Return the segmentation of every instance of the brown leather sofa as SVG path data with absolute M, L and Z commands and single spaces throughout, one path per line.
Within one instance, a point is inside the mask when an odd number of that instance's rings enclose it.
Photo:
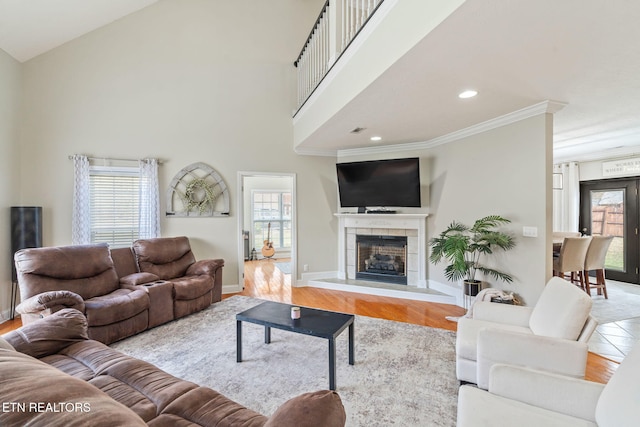
M 14 254 L 22 302 L 16 309 L 21 315 L 24 325 L 64 308 L 74 308 L 84 313 L 88 321 L 89 337 L 107 344 L 141 332 L 147 329 L 206 308 L 213 302 L 221 301 L 223 259 L 196 261 L 186 237 L 141 240 L 135 241 L 133 247 L 110 250 L 107 244 L 85 245 L 24 249 Z
M 221 269 L 224 264 L 223 259 L 196 261 L 187 237 L 181 237 L 148 239 L 135 241 L 132 247 L 140 272 L 154 275 L 157 280 L 172 281 L 174 293 L 174 305 L 173 310 L 176 319 L 208 307 L 213 302 L 221 301 L 222 281 Z
M 345 425 L 346 414 L 338 393 L 325 390 L 303 394 L 286 402 L 268 417 L 248 409 L 213 390 L 175 377 L 146 362 L 127 356 L 97 341 L 88 339 L 86 318 L 76 309 L 64 309 L 0 337 L 0 377 L 3 385 L 0 389 L 0 426 L 11 426 L 148 426 L 284 427 L 341 427 Z

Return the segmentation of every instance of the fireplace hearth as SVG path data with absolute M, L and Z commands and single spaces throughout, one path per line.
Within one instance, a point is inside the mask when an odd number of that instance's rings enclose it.
M 407 236 L 379 235 L 356 235 L 357 264 L 356 267 L 356 279 L 376 281 L 397 284 L 407 285 Z

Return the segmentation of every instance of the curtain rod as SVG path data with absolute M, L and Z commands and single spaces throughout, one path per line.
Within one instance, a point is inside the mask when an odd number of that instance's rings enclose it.
M 142 159 L 133 159 L 119 158 L 99 157 L 95 157 L 87 156 L 88 160 L 93 161 L 112 161 L 133 162 L 137 162 L 140 160 L 144 160 L 148 158 Z M 73 160 L 75 155 L 69 155 L 68 158 L 69 160 Z M 158 164 L 160 165 L 164 163 L 164 162 L 158 159 Z

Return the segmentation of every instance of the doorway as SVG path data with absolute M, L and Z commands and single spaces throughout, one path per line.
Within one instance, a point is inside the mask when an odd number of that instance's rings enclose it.
M 253 172 L 238 172 L 238 235 L 240 240 L 238 257 L 239 273 L 239 291 L 244 288 L 245 280 L 254 280 L 256 274 L 261 275 L 260 280 L 274 281 L 273 286 L 289 287 L 295 282 L 297 253 L 296 248 L 296 174 Z M 276 274 L 266 274 L 272 271 Z
M 640 179 L 616 179 L 580 182 L 580 230 L 586 235 L 613 235 L 614 238 L 607 254 L 605 264 L 606 278 L 629 283 L 640 284 L 640 237 L 638 232 L 639 222 L 639 202 L 638 189 L 640 185 Z

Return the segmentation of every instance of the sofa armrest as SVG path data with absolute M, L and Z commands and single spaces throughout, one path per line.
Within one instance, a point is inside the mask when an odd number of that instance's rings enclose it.
M 490 328 L 484 328 L 479 331 L 478 340 L 477 365 L 477 374 L 478 386 L 484 389 L 488 388 L 490 370 L 493 365 L 499 363 L 504 363 L 517 366 L 522 366 L 579 378 L 583 378 L 585 374 L 588 350 L 587 343 L 496 329 Z
M 131 288 L 131 286 L 135 286 L 152 282 L 159 280 L 158 276 L 152 273 L 146 272 L 140 272 L 127 275 L 123 277 L 119 280 L 121 287 Z
M 209 275 L 214 278 L 218 270 L 224 266 L 224 259 L 212 259 L 210 260 L 200 260 L 190 265 L 185 274 L 186 276 L 197 275 Z
M 84 313 L 85 309 L 84 301 L 81 296 L 73 292 L 66 290 L 62 290 L 60 291 L 50 291 L 41 293 L 33 296 L 21 302 L 16 308 L 16 312 L 23 314 L 38 314 L 49 309 L 52 313 L 65 308 L 72 308 Z
M 86 317 L 80 312 L 74 309 L 63 309 L 43 318 L 1 336 L 18 351 L 33 357 L 39 358 L 54 354 L 76 342 L 88 340 L 87 323 Z
M 533 310 L 531 307 L 511 305 L 507 304 L 492 303 L 487 301 L 478 301 L 473 306 L 473 319 L 488 321 L 499 323 L 504 323 L 518 326 L 529 327 L 529 319 Z
M 327 390 L 321 390 L 315 392 L 307 393 L 294 397 L 281 405 L 267 421 L 263 427 L 344 427 L 346 420 L 346 414 L 340 397 L 336 392 Z
M 604 385 L 597 383 L 536 370 L 508 365 L 498 364 L 492 367 L 490 375 L 489 392 L 496 395 L 515 400 L 537 407 L 595 422 L 595 410 Z

